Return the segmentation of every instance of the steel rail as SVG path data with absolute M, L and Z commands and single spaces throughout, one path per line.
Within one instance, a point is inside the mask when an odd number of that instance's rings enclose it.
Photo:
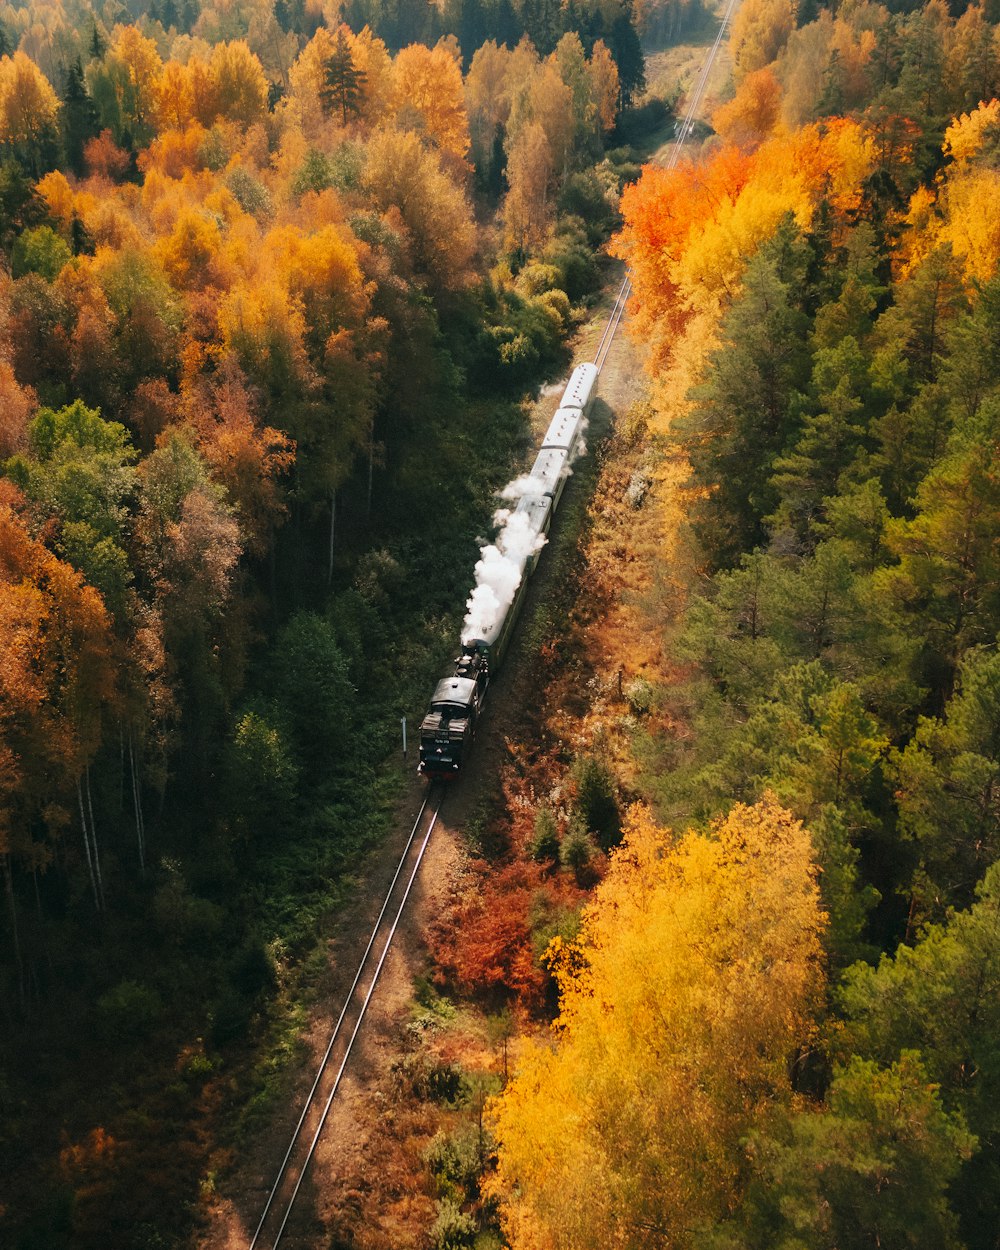
M 608 357 L 615 335 L 624 315 L 628 297 L 631 291 L 631 283 L 627 273 L 618 297 L 609 317 L 608 323 L 594 360 L 599 376 Z
M 258 1243 L 286 1173 L 307 1117 L 312 1109 L 318 1088 L 326 1071 L 333 1050 L 339 1038 L 343 1025 L 390 906 L 398 882 L 409 857 L 419 828 L 433 793 L 430 789 L 420 807 L 376 921 L 311 1086 L 255 1231 L 247 1250 L 256 1250 Z M 414 878 L 441 807 L 440 797 L 431 817 L 429 829 L 378 964 L 362 1010 L 363 1016 L 397 926 Z M 278 1236 L 284 1231 L 294 1198 L 294 1194 L 285 1214 Z M 343 1069 L 343 1064 L 335 1081 L 338 1085 Z M 328 1104 L 321 1121 L 321 1128 L 328 1112 Z M 309 1159 L 315 1149 L 315 1140 L 309 1151 Z M 349 1053 L 358 1025 L 347 1048 Z M 299 1177 L 299 1184 L 305 1169 L 305 1163 Z M 297 1196 L 299 1186 L 298 1182 L 294 1190 Z M 277 1237 L 272 1244 L 272 1250 L 277 1244 Z
M 618 292 L 616 300 L 595 353 L 594 362 L 599 371 L 603 362 L 602 351 L 606 357 L 606 345 L 610 347 L 610 339 L 614 333 L 612 326 L 617 311 L 627 298 L 630 281 L 627 273 L 623 280 L 622 285 Z
M 679 130 L 666 165 L 667 170 L 673 168 L 680 156 L 683 146 L 693 127 L 696 111 L 699 109 L 707 87 L 708 78 L 716 56 L 721 46 L 727 27 L 740 0 L 727 0 L 727 4 L 721 19 L 718 32 L 707 56 L 700 69 Z
M 708 78 L 734 12 L 741 0 L 728 0 L 714 41 L 700 69 L 667 161 L 664 168 L 673 169 L 679 159 L 684 145 L 692 130 L 696 113 L 699 109 L 707 89 Z M 594 362 L 599 375 L 611 349 L 615 334 L 622 321 L 631 289 L 630 277 L 627 272 L 595 354 Z
M 272 1250 L 276 1250 L 283 1235 L 304 1178 L 317 1146 L 349 1059 L 355 1041 L 377 985 L 378 979 L 390 948 L 439 814 L 443 800 L 442 795 L 433 811 L 422 843 L 377 965 L 370 985 L 364 999 L 332 1087 L 325 1103 L 321 1117 L 286 1209 L 284 1217 L 272 1244 Z

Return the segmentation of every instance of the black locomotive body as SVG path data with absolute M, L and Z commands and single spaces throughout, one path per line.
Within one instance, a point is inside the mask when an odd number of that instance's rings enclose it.
M 429 708 L 420 725 L 420 771 L 426 775 L 447 779 L 460 769 L 465 755 L 476 735 L 488 685 L 488 668 L 485 657 L 476 652 L 462 654 L 455 663 L 455 674 L 440 681 L 434 691 Z

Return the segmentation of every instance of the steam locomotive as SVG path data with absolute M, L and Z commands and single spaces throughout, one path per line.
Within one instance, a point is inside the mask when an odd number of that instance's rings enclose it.
M 461 648 L 452 673 L 438 682 L 420 727 L 419 772 L 432 779 L 448 779 L 456 776 L 475 736 L 491 678 L 502 661 L 522 605 L 528 578 L 533 573 L 575 456 L 581 451 L 589 412 L 596 394 L 598 368 L 589 362 L 574 369 L 529 474 L 513 483 L 504 494 L 517 503 L 505 513 L 495 543 L 485 547 L 476 566 L 477 584 L 470 597 Z

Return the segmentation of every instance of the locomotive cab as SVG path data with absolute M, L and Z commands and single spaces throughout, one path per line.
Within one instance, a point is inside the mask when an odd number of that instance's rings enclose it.
M 427 776 L 445 779 L 457 773 L 461 765 L 464 753 L 474 739 L 485 688 L 475 676 L 455 676 L 440 680 L 435 690 L 429 709 L 420 725 L 420 758 L 419 771 Z

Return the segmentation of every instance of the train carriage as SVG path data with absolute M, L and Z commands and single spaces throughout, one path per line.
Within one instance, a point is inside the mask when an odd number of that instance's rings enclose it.
M 560 404 L 562 408 L 578 408 L 586 414 L 589 410 L 595 397 L 598 372 L 596 365 L 589 362 L 576 367 L 571 375 Z
M 545 538 L 549 531 L 554 504 L 553 498 L 547 494 L 523 496 L 515 510 L 515 514 L 525 518 L 524 529 L 524 538 L 532 541 L 532 548 L 527 558 L 523 577 L 530 576 L 536 567 L 544 542 L 540 540 Z
M 566 449 L 559 447 L 543 448 L 538 454 L 529 475 L 533 486 L 531 494 L 547 496 L 557 500 L 562 490 L 566 475 L 569 457 Z
M 578 445 L 581 431 L 585 421 L 583 410 L 576 408 L 560 408 L 555 415 L 543 439 L 542 450 L 552 450 L 561 449 L 572 455 Z

